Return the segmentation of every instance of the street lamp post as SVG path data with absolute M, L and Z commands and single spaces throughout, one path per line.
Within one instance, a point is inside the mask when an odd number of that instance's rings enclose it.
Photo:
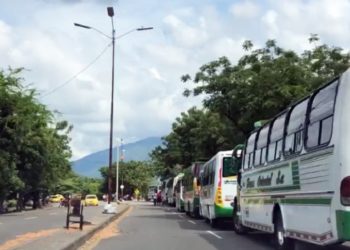
M 112 199 L 111 193 L 112 187 L 112 163 L 113 151 L 112 153 L 113 145 L 113 124 L 114 104 L 114 81 L 115 51 L 115 32 L 113 19 L 114 13 L 113 7 L 108 7 L 107 10 L 108 14 L 111 18 L 112 28 L 112 70 L 111 97 L 111 101 L 110 122 L 110 129 L 109 156 L 109 166 L 108 187 L 108 203 L 109 205 Z
M 116 197 L 116 201 L 118 201 L 119 197 L 119 169 L 120 152 L 120 146 L 121 146 L 123 142 L 123 138 L 122 140 L 121 138 L 120 145 L 118 143 L 117 148 L 117 153 L 116 170 L 116 195 L 115 193 Z
M 112 163 L 113 151 L 112 153 L 113 145 L 113 125 L 114 103 L 114 77 L 115 55 L 115 42 L 116 38 L 120 38 L 134 31 L 141 31 L 153 29 L 153 27 L 142 27 L 134 29 L 131 30 L 117 37 L 115 35 L 114 21 L 113 19 L 114 15 L 114 11 L 113 7 L 107 7 L 107 12 L 109 17 L 111 17 L 112 29 L 112 37 L 109 36 L 97 29 L 93 27 L 77 23 L 74 23 L 75 26 L 82 28 L 88 29 L 92 29 L 105 36 L 112 40 L 112 73 L 111 106 L 110 117 L 109 150 L 109 160 L 108 183 L 108 203 L 109 205 L 112 199 L 111 193 L 112 187 Z

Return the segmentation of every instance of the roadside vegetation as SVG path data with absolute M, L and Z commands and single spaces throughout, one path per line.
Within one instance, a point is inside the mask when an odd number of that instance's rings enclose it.
M 188 167 L 192 162 L 203 159 L 208 159 L 220 150 L 229 150 L 239 143 L 244 143 L 245 139 L 254 128 L 254 122 L 271 119 L 291 103 L 307 95 L 316 88 L 342 73 L 350 66 L 350 54 L 342 48 L 321 44 L 317 35 L 312 34 L 308 40 L 312 49 L 306 50 L 301 53 L 285 48 L 280 48 L 275 40 L 268 40 L 263 48 L 256 48 L 251 41 L 245 41 L 242 46 L 245 53 L 234 65 L 226 56 L 208 63 L 204 64 L 194 76 L 184 75 L 181 79 L 184 84 L 194 83 L 195 87 L 185 89 L 184 96 L 188 97 L 195 96 L 203 96 L 203 109 L 194 107 L 181 114 L 172 125 L 172 131 L 167 135 L 163 137 L 163 145 L 156 148 L 151 154 L 153 164 L 158 168 L 158 173 L 163 179 L 173 176 L 182 169 Z
M 127 162 L 121 161 L 119 164 L 119 188 L 121 184 L 124 186 L 123 193 L 124 195 L 135 196 L 140 196 L 145 197 L 148 190 L 148 186 L 150 182 L 156 174 L 156 171 L 153 165 L 146 161 L 133 161 Z M 108 192 L 108 176 L 109 171 L 108 167 L 101 167 L 100 171 L 103 181 L 100 189 L 100 193 L 107 194 Z M 116 190 L 116 164 L 113 164 L 111 172 L 112 184 L 112 188 L 111 192 L 114 194 Z M 121 197 L 121 189 L 119 189 L 119 197 Z
M 6 199 L 12 199 L 19 200 L 15 204 L 21 208 L 29 198 L 32 200 L 32 207 L 37 208 L 41 206 L 40 200 L 56 187 L 60 180 L 65 178 L 66 174 L 70 172 L 70 165 L 69 160 L 71 156 L 71 151 L 69 147 L 69 134 L 72 128 L 67 121 L 61 121 L 56 119 L 57 117 L 55 113 L 51 111 L 37 100 L 37 94 L 36 90 L 25 84 L 24 80 L 21 76 L 22 69 L 10 69 L 6 71 L 0 71 L 0 212 L 3 211 L 3 204 Z

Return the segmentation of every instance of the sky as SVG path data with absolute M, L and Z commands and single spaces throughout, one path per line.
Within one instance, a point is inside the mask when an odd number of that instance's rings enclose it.
M 0 0 L 0 69 L 23 67 L 24 84 L 38 89 L 38 100 L 47 105 L 49 109 L 61 112 L 56 119 L 66 120 L 74 126 L 71 136 L 72 160 L 109 147 L 109 124 L 110 118 L 112 51 L 110 39 L 95 31 L 75 27 L 72 23 L 79 23 L 93 27 L 111 36 L 111 21 L 107 14 L 107 6 L 113 6 L 115 14 L 114 22 L 117 37 L 136 28 L 153 26 L 153 31 L 132 32 L 116 40 L 115 54 L 114 145 L 120 137 L 127 143 L 153 136 L 164 136 L 171 132 L 171 125 L 179 115 L 194 106 L 201 106 L 201 97 L 185 98 L 182 94 L 185 87 L 194 87 L 189 83 L 183 84 L 180 79 L 183 74 L 194 75 L 202 65 L 223 56 L 227 57 L 234 63 L 244 54 L 242 42 L 250 39 L 256 47 L 262 46 L 267 39 L 276 39 L 281 47 L 295 50 L 300 52 L 311 47 L 307 40 L 311 33 L 318 34 L 322 42 L 348 50 L 350 45 L 350 0 L 218 0 L 52 0 Z

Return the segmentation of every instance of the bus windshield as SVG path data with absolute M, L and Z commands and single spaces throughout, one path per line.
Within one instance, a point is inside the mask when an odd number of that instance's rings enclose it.
M 231 157 L 224 157 L 223 160 L 223 177 L 237 176 L 237 170 L 235 166 L 235 164 L 233 164 L 233 158 Z

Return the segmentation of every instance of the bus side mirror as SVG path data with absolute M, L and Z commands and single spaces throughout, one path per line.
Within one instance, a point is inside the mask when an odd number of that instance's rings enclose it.
M 239 148 L 238 149 L 234 149 L 233 154 L 232 155 L 237 159 L 241 159 L 242 157 L 243 150 Z

